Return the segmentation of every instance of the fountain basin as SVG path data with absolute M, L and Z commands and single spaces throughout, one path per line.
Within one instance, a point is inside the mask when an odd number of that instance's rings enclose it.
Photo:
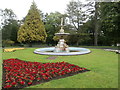
M 61 36 L 64 35 L 69 35 L 71 33 L 56 33 L 54 34 L 58 36 L 61 35 Z
M 62 56 L 73 55 L 79 55 L 86 54 L 91 52 L 89 49 L 76 47 L 69 47 L 70 52 L 54 52 L 55 48 L 56 47 L 49 47 L 47 48 L 43 48 L 35 49 L 34 52 L 35 54 L 48 55 L 58 55 Z

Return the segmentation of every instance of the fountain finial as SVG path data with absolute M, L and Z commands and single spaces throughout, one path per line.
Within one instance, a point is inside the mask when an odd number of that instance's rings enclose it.
M 61 26 L 63 26 L 63 18 L 61 18 Z
M 62 33 L 64 33 L 63 24 L 63 18 L 61 18 L 61 28 L 59 32 Z

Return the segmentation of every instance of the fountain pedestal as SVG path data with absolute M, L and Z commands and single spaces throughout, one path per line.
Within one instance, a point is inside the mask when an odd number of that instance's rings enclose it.
M 69 52 L 69 47 L 68 49 L 69 46 L 64 42 L 67 42 L 63 39 L 60 39 L 57 45 L 56 47 L 55 45 L 55 49 L 54 52 Z

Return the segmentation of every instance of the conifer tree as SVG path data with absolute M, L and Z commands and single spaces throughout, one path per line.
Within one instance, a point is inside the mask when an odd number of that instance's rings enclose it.
M 45 28 L 40 16 L 39 10 L 38 10 L 36 5 L 34 1 L 33 2 L 30 8 L 26 17 L 25 18 L 24 24 L 19 28 L 17 40 L 19 40 L 17 41 L 21 43 L 24 42 L 30 43 L 36 41 L 40 41 L 45 42 L 46 40 L 47 35 L 45 29 Z

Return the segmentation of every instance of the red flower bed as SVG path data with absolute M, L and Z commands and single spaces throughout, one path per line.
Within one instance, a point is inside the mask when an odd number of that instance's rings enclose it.
M 82 68 L 73 64 L 70 64 L 66 62 L 47 63 L 34 62 L 30 62 L 24 61 L 17 59 L 8 59 L 3 61 L 3 88 L 23 88 L 28 86 L 42 83 L 48 81 L 55 79 L 64 78 L 62 77 L 70 76 L 81 72 L 90 71 L 85 68 Z

